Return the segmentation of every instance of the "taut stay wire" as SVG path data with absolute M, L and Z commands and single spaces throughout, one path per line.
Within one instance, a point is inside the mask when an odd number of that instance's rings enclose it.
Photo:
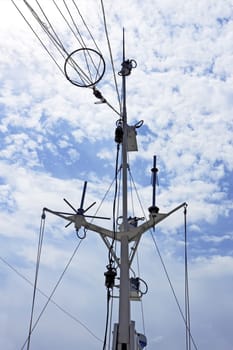
M 60 283 L 66 272 L 71 263 L 79 248 L 83 240 L 80 240 L 73 252 L 64 269 L 53 289 L 45 304 L 36 320 L 32 326 L 33 313 L 35 301 L 35 295 L 37 284 L 38 275 L 40 259 L 42 246 L 42 240 L 44 232 L 44 227 L 45 215 L 43 211 L 42 218 L 42 226 L 41 224 L 42 229 L 40 230 L 40 234 L 38 246 L 38 252 L 37 257 L 36 272 L 33 297 L 32 310 L 30 323 L 29 332 L 28 336 L 21 348 L 21 350 L 23 350 L 27 343 L 27 350 L 29 350 L 30 346 L 30 341 L 32 332 L 33 332 L 37 325 L 44 312 L 53 296 Z

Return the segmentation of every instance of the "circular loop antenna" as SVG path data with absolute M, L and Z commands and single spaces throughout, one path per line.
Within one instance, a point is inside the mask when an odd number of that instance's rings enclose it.
M 90 87 L 96 85 L 102 78 L 105 72 L 105 62 L 101 54 L 94 49 L 86 48 L 81 48 L 74 51 L 68 55 L 65 61 L 64 68 L 65 75 L 68 80 L 73 84 L 80 87 Z

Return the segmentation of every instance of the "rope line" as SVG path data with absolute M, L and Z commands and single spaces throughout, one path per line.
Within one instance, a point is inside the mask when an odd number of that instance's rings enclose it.
M 61 48 L 61 50 L 65 52 L 67 55 L 67 53 L 63 44 L 62 43 L 62 42 L 55 30 L 52 24 L 46 15 L 38 0 L 36 0 L 36 2 L 43 15 L 46 20 L 48 24 L 48 26 L 43 22 L 37 14 L 27 2 L 27 1 L 24 0 L 24 1 L 29 8 L 35 18 L 41 26 L 48 36 L 57 46 Z M 49 27 L 50 27 L 53 33 L 53 34 L 50 32 Z
M 186 342 L 187 350 L 191 350 L 191 342 L 196 350 L 198 349 L 193 337 L 191 333 L 190 322 L 189 296 L 188 279 L 188 272 L 187 245 L 187 218 L 186 220 L 187 212 L 187 205 L 184 209 L 184 218 L 185 240 L 185 316 L 182 310 L 179 302 L 174 288 L 170 278 L 165 264 L 158 246 L 154 236 L 152 230 L 150 230 L 150 233 L 160 260 L 167 279 L 173 295 L 178 308 L 185 325 L 186 333 Z M 145 212 L 142 205 L 136 186 L 131 173 L 130 169 L 129 168 L 129 173 L 132 180 L 133 185 L 144 216 L 145 216 Z
M 142 323 L 143 329 L 143 333 L 146 334 L 145 319 L 144 314 L 144 310 L 143 301 L 141 297 L 140 303 L 141 309 Z M 139 257 L 138 250 L 136 256 L 137 262 L 138 276 L 140 279 L 140 270 Z
M 105 350 L 106 348 L 107 339 L 109 323 L 110 309 L 110 301 L 111 297 L 110 288 L 108 288 L 107 291 L 107 307 L 106 316 L 105 333 L 103 347 L 102 349 Z
M 112 51 L 109 36 L 107 26 L 105 11 L 104 6 L 103 0 L 101 0 L 101 6 L 103 15 L 104 25 L 105 32 L 108 46 L 110 57 L 112 70 L 114 79 L 115 89 L 117 94 L 120 111 L 121 111 L 121 100 L 118 87 L 116 78 L 116 74 L 114 65 Z
M 35 1 L 44 18 L 46 23 L 42 20 L 38 14 L 26 0 L 23 1 L 25 5 L 31 13 L 34 18 L 38 23 L 41 28 L 48 37 L 60 55 L 65 59 L 69 56 L 69 54 L 48 17 L 44 11 L 38 0 Z M 92 84 L 92 75 L 87 57 L 88 55 L 96 71 L 95 75 L 98 76 L 101 61 L 96 65 L 90 53 L 86 53 L 86 50 L 83 51 L 84 59 L 86 63 L 88 74 L 74 61 L 74 59 L 70 58 L 68 63 L 75 71 L 84 85 L 87 84 Z M 62 73 L 62 74 L 66 76 L 63 70 L 55 58 L 46 45 L 37 33 L 26 17 L 20 9 L 16 4 L 14 0 L 11 1 L 22 17 L 41 44 L 51 58 Z M 62 17 L 74 35 L 79 44 L 83 48 L 87 48 L 83 39 L 80 32 L 78 31 L 80 38 L 76 35 L 73 29 L 59 7 L 54 0 L 53 2 Z M 72 15 L 69 10 L 68 5 L 63 1 L 70 16 L 73 19 Z M 88 29 L 89 35 L 91 31 Z M 91 35 L 92 41 L 94 37 Z M 86 24 L 85 22 L 85 27 L 88 28 Z M 95 41 L 94 40 L 95 46 L 97 46 Z M 76 23 L 75 26 L 78 30 Z M 81 17 L 84 22 L 82 15 Z
M 60 71 L 65 77 L 65 75 L 63 70 L 60 66 L 57 61 L 54 57 L 50 52 L 39 36 L 36 32 L 32 26 L 26 18 L 23 13 L 15 3 L 15 2 L 16 1 L 12 0 L 11 1 L 24 20 L 31 30 L 36 37 L 39 41 L 42 46 L 48 54 Z
M 101 51 L 98 46 L 91 32 L 84 19 L 77 5 L 75 0 L 72 0 L 77 11 L 79 15 L 82 20 L 82 21 L 88 32 L 90 36 L 93 41 L 93 43 L 94 43 L 97 50 L 97 51 L 101 53 Z
M 21 348 L 21 350 L 23 350 L 24 349 L 29 337 L 36 327 L 39 321 L 47 307 L 50 301 L 59 285 L 73 259 L 77 252 L 83 240 L 80 240 L 74 251 L 71 256 L 63 271 L 53 289 L 47 301 L 41 311 L 34 324 L 28 337 L 25 341 Z
M 62 307 L 56 302 L 52 299 L 50 299 L 50 303 L 51 303 L 56 306 L 56 307 L 70 318 L 80 325 L 84 328 L 85 328 L 87 332 L 95 338 L 102 343 L 103 341 L 96 335 L 82 322 L 75 316 L 68 311 Z M 21 278 L 26 282 L 33 287 L 34 287 L 34 284 L 26 277 L 21 273 L 13 266 L 2 257 L 0 255 L 0 260 L 14 272 Z M 37 291 L 43 296 L 47 299 L 50 297 L 39 288 L 37 288 Z
M 66 23 L 68 27 L 71 31 L 73 34 L 75 38 L 83 49 L 85 48 L 86 49 L 88 47 L 87 46 L 76 24 L 69 8 L 65 0 L 63 0 L 63 2 L 70 17 L 76 32 L 74 30 L 65 16 L 58 5 L 55 1 L 56 0 L 52 0 L 55 6 Z M 86 65 L 87 66 L 89 75 L 91 79 L 90 78 L 89 84 L 92 80 L 92 76 L 91 72 L 87 58 L 87 55 L 88 55 L 90 59 L 96 70 L 96 78 L 98 74 L 99 68 L 97 68 L 95 63 L 92 58 L 92 57 L 88 51 L 86 54 L 86 50 L 84 50 L 83 52 L 84 54 Z M 77 74 L 78 74 L 80 79 L 82 80 L 80 75 L 78 71 L 76 69 Z M 78 35 L 76 33 L 77 31 Z M 82 81 L 83 83 L 85 82 L 83 81 Z
M 188 328 L 185 316 L 182 310 L 178 299 L 174 288 L 168 273 L 168 271 L 165 264 L 163 259 L 156 241 L 152 232 L 152 230 L 150 230 L 150 233 L 155 246 L 157 252 L 159 257 L 164 271 L 168 281 L 170 287 L 176 303 L 179 310 L 181 316 L 184 322 L 186 328 Z M 192 336 L 190 329 L 189 330 L 189 334 L 195 349 L 197 350 L 198 349 Z
M 113 302 L 114 298 L 112 296 L 111 301 L 111 307 L 110 311 L 109 324 L 109 333 L 108 346 L 108 350 L 110 350 L 111 343 L 112 327 L 113 310 Z
M 121 145 L 117 144 L 117 148 L 115 166 L 115 179 L 114 177 L 115 183 L 114 197 L 113 204 L 113 210 L 112 208 L 113 214 L 113 237 L 109 251 L 109 263 L 111 266 L 112 262 L 112 255 L 111 257 L 112 249 L 113 249 L 116 238 L 116 206 L 117 202 L 118 186 L 118 175 L 119 169 L 118 171 L 119 153 L 120 146 Z
M 45 223 L 45 217 L 44 212 L 41 217 L 41 221 L 40 228 L 38 245 L 37 256 L 36 267 L 34 284 L 33 293 L 32 303 L 30 319 L 28 335 L 27 342 L 27 350 L 29 350 L 30 346 L 31 337 L 32 329 L 32 325 L 34 313 L 35 301 L 36 297 L 36 293 L 38 278 L 39 268 L 41 255 L 43 239 L 44 235 Z
M 62 56 L 64 59 L 69 56 L 69 54 L 62 43 L 62 42 L 54 29 L 52 25 L 41 6 L 37 0 L 36 1 L 39 7 L 49 26 L 46 25 L 28 3 L 24 0 L 24 1 L 32 13 L 34 17 L 40 25 L 41 27 L 47 35 L 50 40 L 51 40 L 55 47 Z M 88 76 L 76 62 L 73 59 L 69 61 L 69 65 L 74 69 L 79 76 L 80 79 L 84 84 L 85 82 L 90 83 L 93 81 Z M 65 19 L 64 15 L 60 12 L 62 15 L 63 19 Z M 53 33 L 50 32 L 49 27 L 51 28 L 52 32 Z M 78 40 L 78 41 L 80 45 L 80 41 Z M 55 4 L 57 8 L 58 9 L 57 5 Z
M 190 329 L 191 329 L 190 322 L 191 324 L 190 318 L 190 314 L 189 295 L 189 287 L 188 268 L 188 252 L 187 233 L 187 204 L 184 208 L 184 228 L 185 248 L 184 246 L 185 254 L 185 309 L 186 329 L 186 350 L 191 350 L 191 338 Z

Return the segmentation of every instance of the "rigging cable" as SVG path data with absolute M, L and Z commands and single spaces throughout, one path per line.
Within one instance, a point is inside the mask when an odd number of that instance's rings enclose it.
M 82 21 L 88 32 L 90 36 L 94 43 L 97 50 L 97 51 L 101 52 L 91 32 L 84 19 L 84 18 L 81 13 L 77 5 L 75 0 L 72 0 L 74 4 L 74 5 L 76 8 L 79 15 L 82 20 Z
M 113 298 L 112 296 L 111 303 L 111 307 L 109 321 L 109 335 L 108 346 L 108 350 L 110 350 L 111 339 L 112 329 L 112 324 L 113 308 Z
M 114 79 L 115 87 L 118 99 L 119 106 L 121 112 L 121 101 L 118 87 L 116 78 L 116 74 L 114 65 L 112 51 L 109 37 L 108 32 L 106 20 L 106 18 L 104 6 L 103 0 L 101 0 L 101 6 L 103 15 L 104 23 L 104 27 L 107 41 L 109 50 L 110 57 L 112 69 Z
M 39 315 L 33 325 L 27 338 L 21 348 L 21 350 L 23 350 L 28 342 L 28 340 L 30 337 L 32 332 L 33 332 L 37 325 L 40 319 L 48 305 L 55 292 L 59 285 L 67 270 L 78 250 L 83 240 L 80 240 L 73 252 L 64 269 L 58 280 L 53 289 L 47 301 L 41 311 Z M 29 349 L 28 347 L 27 349 Z
M 83 49 L 87 49 L 87 46 L 75 22 L 68 5 L 67 4 L 65 0 L 63 0 L 63 2 L 70 17 L 74 27 L 78 34 L 79 35 L 76 34 L 74 30 L 65 16 L 62 12 L 60 8 L 55 1 L 56 0 L 52 0 L 55 6 L 62 17 L 73 34 L 75 38 Z M 89 76 L 91 77 L 91 72 L 87 58 L 87 54 L 88 55 L 93 65 L 95 66 L 96 70 L 96 75 L 98 74 L 98 70 L 99 70 L 96 66 L 88 50 L 86 55 L 86 50 L 83 50 L 83 52 L 85 57 L 86 65 L 88 69 Z M 72 65 L 76 65 L 78 64 L 73 61 L 72 60 Z M 81 75 L 76 71 L 78 74 L 81 80 Z M 99 53 L 101 53 L 99 49 L 98 48 Z
M 105 283 L 107 287 L 107 309 L 106 314 L 105 333 L 104 337 L 103 350 L 107 349 L 106 348 L 106 347 L 109 325 L 110 323 L 110 329 L 111 327 L 112 315 L 113 303 L 113 299 L 112 297 L 111 310 L 110 309 L 110 305 L 111 296 L 110 289 L 113 289 L 114 285 L 114 279 L 116 275 L 116 270 L 114 266 L 113 265 L 114 260 L 112 256 L 113 256 L 113 251 L 114 245 L 116 242 L 116 207 L 118 191 L 118 167 L 119 155 L 120 145 L 118 142 L 117 147 L 115 166 L 115 175 L 114 179 L 115 183 L 114 197 L 113 204 L 113 236 L 111 244 L 108 251 L 108 258 L 109 262 L 107 266 L 108 271 L 105 274 L 106 277 L 110 275 L 113 279 L 109 283 Z M 110 331 L 109 333 L 109 345 L 111 336 Z M 110 318 L 110 322 L 109 323 L 109 318 Z M 109 316 L 110 313 L 110 317 Z
M 140 303 L 141 307 L 142 323 L 143 329 L 143 333 L 146 334 L 145 323 L 144 310 L 142 298 L 141 297 Z M 140 279 L 140 271 L 139 260 L 139 256 L 137 251 L 137 263 L 138 275 Z
M 62 42 L 58 36 L 52 25 L 41 6 L 37 0 L 36 1 L 37 4 L 46 20 L 48 24 L 48 26 L 43 22 L 37 14 L 27 2 L 28 1 L 24 0 L 25 3 L 28 7 L 32 13 L 35 18 L 38 22 L 47 35 L 64 59 L 69 56 L 69 54 L 62 43 Z M 73 60 L 69 63 L 79 76 L 79 77 L 83 84 L 85 83 L 85 78 L 89 83 L 91 82 L 90 77 L 86 76 L 88 75 L 81 69 L 81 67 Z M 48 28 L 49 26 L 52 30 L 52 34 Z M 82 74 L 79 73 L 81 72 Z
M 36 2 L 47 23 L 44 22 L 36 12 L 29 4 L 26 0 L 22 0 L 42 29 L 48 37 L 58 51 L 61 56 L 65 59 L 70 56 L 67 51 L 49 19 L 46 15 L 43 9 L 38 0 Z M 36 32 L 23 13 L 20 9 L 16 4 L 14 0 L 11 0 L 13 4 L 25 21 L 39 41 L 43 47 L 52 59 L 62 73 L 65 77 L 66 75 L 55 58 L 43 42 L 39 35 Z M 92 84 L 90 70 L 87 62 L 86 53 L 84 49 L 84 55 L 86 59 L 86 63 L 89 73 L 89 77 L 77 63 L 73 59 L 69 61 L 69 65 L 75 70 L 83 84 L 85 85 L 86 81 Z M 73 31 L 70 25 L 58 6 L 54 3 L 65 21 L 69 28 Z M 80 41 L 76 35 L 75 37 L 81 46 L 82 46 L 81 42 L 83 39 Z M 98 74 L 98 70 L 96 66 L 95 66 L 96 70 L 96 74 Z M 89 53 L 89 57 L 90 57 L 93 64 L 95 65 L 92 59 Z
M 128 168 L 129 175 L 131 187 L 131 198 L 132 204 L 133 216 L 135 216 L 134 211 L 133 191 L 133 187 L 134 189 L 140 205 L 142 209 L 142 205 L 139 197 L 138 194 L 134 180 L 129 166 Z M 145 319 L 144 314 L 144 310 L 143 301 L 141 297 L 140 303 L 141 307 L 142 325 L 143 329 L 143 333 L 146 334 Z M 140 279 L 140 270 L 139 259 L 138 250 L 136 256 L 137 261 L 137 265 L 138 275 Z M 145 216 L 144 212 L 143 215 Z M 144 280 L 143 282 L 145 283 Z M 146 286 L 147 288 L 147 285 Z
M 188 338 L 186 334 L 186 336 L 188 339 L 188 343 L 190 343 L 190 348 L 188 349 L 191 349 L 191 342 L 196 350 L 198 350 L 197 346 L 191 333 L 190 324 L 187 324 L 186 318 L 183 312 L 178 299 L 174 288 L 168 273 L 165 263 L 163 259 L 157 243 L 153 234 L 152 230 L 150 230 L 150 233 L 154 244 L 158 255 L 160 260 L 167 279 L 169 284 L 176 303 L 180 313 L 185 325 L 186 329 L 188 333 Z M 145 216 L 145 212 L 141 202 L 133 177 L 132 180 L 136 194 L 144 216 Z M 184 210 L 185 230 L 185 234 L 187 238 L 187 228 L 186 215 L 187 211 Z M 188 286 L 186 283 L 186 299 L 188 299 Z M 187 315 L 188 313 L 188 323 L 190 322 L 189 307 L 186 306 L 188 310 Z M 129 168 L 130 177 L 131 176 L 132 177 L 132 175 Z M 185 273 L 186 274 L 186 278 L 188 278 L 187 274 L 187 270 Z M 186 256 L 187 258 L 187 254 L 186 252 Z M 187 245 L 186 248 L 187 250 Z
M 38 0 L 36 0 L 36 2 L 43 15 L 46 20 L 48 24 L 48 26 L 43 22 L 37 14 L 27 2 L 28 1 L 24 0 L 25 4 L 26 4 L 37 21 L 48 36 L 52 42 L 56 44 L 59 48 L 67 54 L 68 54 L 58 35 L 53 27 L 52 23 L 50 21 L 46 15 L 43 9 Z M 50 27 L 53 33 L 53 35 L 49 30 L 49 29 Z
M 56 306 L 56 307 L 70 318 L 81 326 L 91 335 L 97 340 L 102 343 L 103 341 L 96 335 L 83 323 L 75 316 L 73 315 L 68 311 L 62 307 L 56 302 L 52 299 L 50 299 L 50 303 L 51 303 Z M 34 287 L 34 284 L 26 277 L 21 273 L 5 259 L 4 258 L 0 256 L 0 260 L 21 278 L 26 282 L 33 287 Z M 39 288 L 37 288 L 37 291 L 43 296 L 47 299 L 50 297 Z
M 67 5 L 65 0 L 63 0 L 63 2 L 69 15 L 74 26 L 79 36 L 79 37 L 77 35 L 70 24 L 69 23 L 65 16 L 62 12 L 60 8 L 55 1 L 56 0 L 52 0 L 55 6 L 59 12 L 69 28 L 73 34 L 77 41 L 78 41 L 82 48 L 86 48 L 88 46 L 86 46 L 84 41 L 76 24 L 70 10 L 69 9 L 68 5 Z M 80 39 L 78 38 L 80 37 Z
M 114 192 L 113 209 L 113 237 L 110 249 L 109 250 L 109 263 L 111 266 L 112 262 L 112 258 L 111 254 L 116 240 L 116 203 L 118 191 L 118 167 L 119 155 L 120 145 L 118 142 L 117 147 L 117 149 L 115 167 L 115 188 Z
M 161 262 L 163 268 L 169 284 L 173 295 L 177 305 L 182 318 L 184 322 L 186 327 L 187 327 L 186 320 L 184 314 L 182 310 L 176 294 L 172 283 L 168 273 L 168 271 L 165 264 L 156 241 L 152 232 L 152 230 L 150 230 L 151 236 L 155 246 L 157 252 Z M 190 337 L 194 346 L 194 347 L 196 350 L 198 349 L 193 338 L 190 329 L 189 331 Z
M 187 203 L 184 208 L 184 228 L 185 248 L 184 246 L 185 254 L 185 310 L 186 330 L 186 348 L 187 350 L 191 350 L 191 336 L 190 332 L 191 328 L 190 323 L 190 314 L 189 295 L 189 287 L 188 268 L 188 254 L 187 235 Z
M 27 24 L 36 37 L 39 41 L 42 46 L 46 51 L 50 57 L 54 62 L 62 74 L 65 76 L 65 74 L 63 70 L 60 66 L 57 61 L 54 57 L 50 52 L 39 36 L 36 32 L 32 26 L 26 18 L 23 13 L 15 3 L 14 0 L 11 0 L 11 1 L 24 20 Z
M 105 333 L 103 346 L 103 350 L 107 349 L 106 348 L 107 336 L 108 332 L 109 320 L 110 302 L 111 297 L 110 290 L 108 287 L 107 292 L 107 307 L 106 316 Z
M 37 256 L 36 267 L 34 284 L 33 295 L 32 303 L 30 320 L 29 327 L 27 342 L 27 350 L 29 350 L 30 346 L 31 335 L 32 331 L 32 326 L 34 311 L 35 301 L 36 297 L 36 293 L 38 278 L 39 269 L 41 254 L 43 239 L 44 235 L 45 223 L 45 215 L 43 211 L 41 218 L 41 221 L 40 228 L 38 245 Z

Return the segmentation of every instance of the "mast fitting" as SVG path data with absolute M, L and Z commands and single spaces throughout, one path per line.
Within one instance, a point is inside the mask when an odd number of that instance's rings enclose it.
M 119 144 L 121 144 L 123 141 L 123 128 L 122 121 L 120 118 L 116 123 L 117 126 L 115 130 L 115 142 Z
M 129 76 L 131 74 L 131 70 L 137 67 L 137 62 L 135 60 L 131 59 L 131 60 L 128 59 L 124 61 L 123 60 L 122 67 L 121 71 L 118 72 L 118 75 L 123 76 Z
M 105 284 L 106 288 L 111 289 L 114 287 L 115 283 L 115 278 L 117 274 L 116 269 L 111 266 L 111 264 L 110 264 L 106 266 L 107 270 L 104 274 L 105 278 Z
M 93 86 L 93 93 L 96 98 L 100 100 L 100 101 L 96 103 L 106 103 L 106 99 L 105 99 L 100 91 L 95 88 L 95 86 Z

